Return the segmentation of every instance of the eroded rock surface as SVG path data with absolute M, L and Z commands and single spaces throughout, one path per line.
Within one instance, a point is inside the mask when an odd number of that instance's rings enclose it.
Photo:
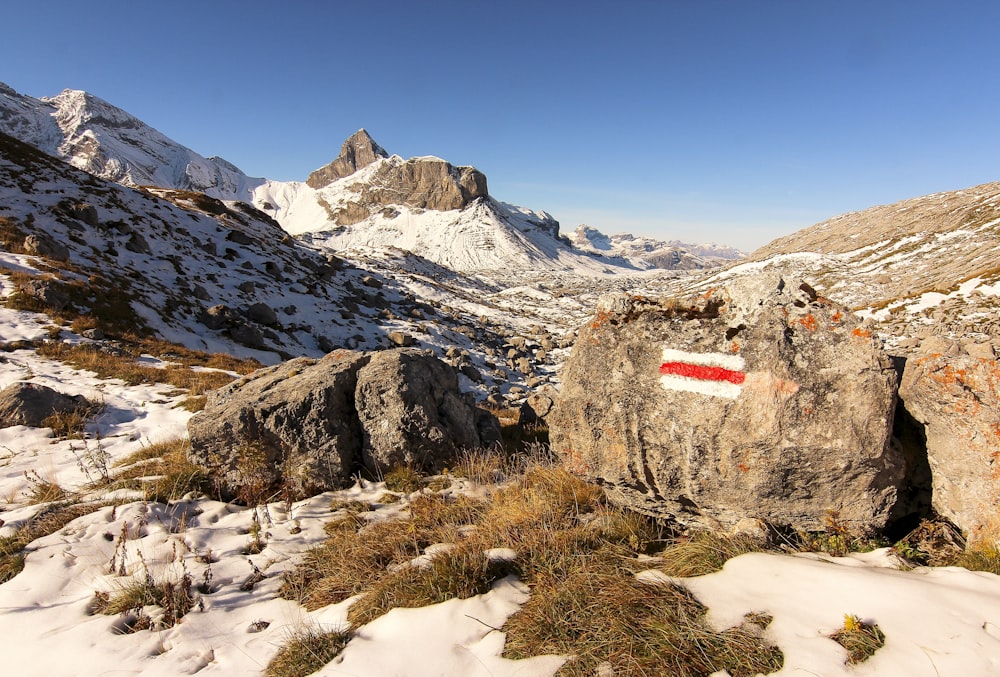
M 944 352 L 925 352 L 907 360 L 899 392 L 906 410 L 923 425 L 933 490 L 932 503 L 935 512 L 953 522 L 967 535 L 970 545 L 986 540 L 995 541 L 1000 537 L 1000 362 L 991 358 Z
M 617 296 L 603 299 L 596 317 L 583 327 L 563 373 L 564 386 L 548 419 L 553 449 L 574 472 L 604 484 L 616 501 L 645 512 L 705 526 L 731 528 L 746 516 L 802 530 L 822 530 L 831 518 L 856 531 L 876 531 L 886 526 L 904 473 L 904 458 L 889 446 L 896 392 L 896 373 L 872 336 L 847 310 L 819 296 L 809 285 L 771 274 L 745 280 L 725 290 L 717 290 L 684 302 Z

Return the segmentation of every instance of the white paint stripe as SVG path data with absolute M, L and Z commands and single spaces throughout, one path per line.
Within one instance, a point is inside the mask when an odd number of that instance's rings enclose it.
M 678 362 L 706 366 L 715 366 L 734 371 L 745 371 L 745 360 L 739 355 L 712 352 L 702 353 L 688 352 L 670 348 L 663 348 L 663 362 Z
M 741 393 L 741 386 L 726 381 L 710 381 L 666 374 L 659 378 L 665 389 L 699 393 L 705 395 L 735 399 Z

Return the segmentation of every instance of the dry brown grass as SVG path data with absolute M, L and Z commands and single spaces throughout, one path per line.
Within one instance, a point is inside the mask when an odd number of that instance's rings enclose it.
M 15 531 L 12 535 L 0 537 L 0 583 L 6 582 L 18 574 L 23 568 L 25 555 L 31 543 L 38 539 L 58 531 L 74 520 L 108 505 L 108 503 L 77 503 L 68 501 L 47 506 Z
M 232 382 L 233 377 L 225 372 L 213 371 L 196 371 L 187 366 L 171 365 L 161 368 L 139 364 L 136 360 L 138 356 L 125 352 L 115 352 L 104 350 L 96 344 L 84 344 L 72 345 L 64 343 L 47 343 L 38 346 L 37 351 L 40 356 L 61 361 L 81 370 L 91 371 L 104 379 L 119 379 L 130 385 L 136 385 L 146 383 L 164 383 L 187 390 L 192 396 L 198 396 Z
M 352 636 L 347 631 L 325 631 L 313 626 L 305 626 L 291 633 L 287 640 L 281 646 L 264 671 L 265 677 L 304 677 L 317 671 L 335 658 L 343 649 Z
M 749 618 L 740 627 L 721 633 L 711 630 L 705 620 L 706 610 L 682 589 L 640 583 L 633 574 L 644 566 L 637 556 L 661 551 L 665 529 L 649 518 L 608 506 L 602 491 L 557 467 L 527 463 L 523 473 L 505 486 L 495 488 L 488 500 L 422 495 L 410 502 L 410 518 L 402 521 L 341 521 L 329 529 L 330 539 L 307 554 L 302 564 L 286 578 L 283 594 L 313 609 L 360 594 L 348 613 L 352 627 L 362 626 L 393 608 L 421 606 L 486 592 L 496 580 L 513 572 L 531 587 L 531 597 L 502 629 L 508 634 L 506 656 L 520 658 L 552 653 L 576 656 L 559 674 L 589 676 L 605 663 L 618 675 L 705 675 L 722 669 L 737 677 L 778 670 L 783 662 L 780 651 L 763 640 L 764 616 Z M 707 544 L 699 539 L 700 554 L 674 557 L 687 571 L 712 569 L 720 560 L 748 549 L 740 542 Z M 514 561 L 492 561 L 483 554 L 491 548 L 510 548 L 518 555 Z M 414 566 L 413 559 L 433 543 L 447 543 L 451 546 Z
M 853 665 L 861 663 L 868 659 L 880 648 L 885 645 L 885 636 L 877 624 L 869 624 L 852 615 L 845 615 L 845 626 L 829 637 L 848 650 L 848 664 Z
M 116 468 L 106 485 L 109 490 L 125 489 L 143 492 L 145 499 L 165 503 L 178 500 L 190 492 L 209 493 L 213 487 L 207 469 L 190 462 L 186 456 L 191 444 L 185 439 L 175 439 L 148 445 L 116 463 Z M 90 488 L 100 488 L 104 483 L 97 483 Z

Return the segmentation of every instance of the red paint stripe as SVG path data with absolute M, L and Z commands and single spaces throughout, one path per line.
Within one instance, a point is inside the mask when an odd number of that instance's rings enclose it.
M 745 373 L 714 366 L 709 366 L 678 362 L 666 362 L 661 365 L 659 373 L 688 377 L 702 380 L 717 381 L 726 381 L 740 386 L 745 381 Z

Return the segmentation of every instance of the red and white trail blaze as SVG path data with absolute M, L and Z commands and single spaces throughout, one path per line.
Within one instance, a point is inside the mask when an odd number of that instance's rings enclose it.
M 737 355 L 721 353 L 697 353 L 668 348 L 663 348 L 663 362 L 660 367 L 661 382 L 665 388 L 733 399 L 739 395 L 746 376 L 744 359 Z

